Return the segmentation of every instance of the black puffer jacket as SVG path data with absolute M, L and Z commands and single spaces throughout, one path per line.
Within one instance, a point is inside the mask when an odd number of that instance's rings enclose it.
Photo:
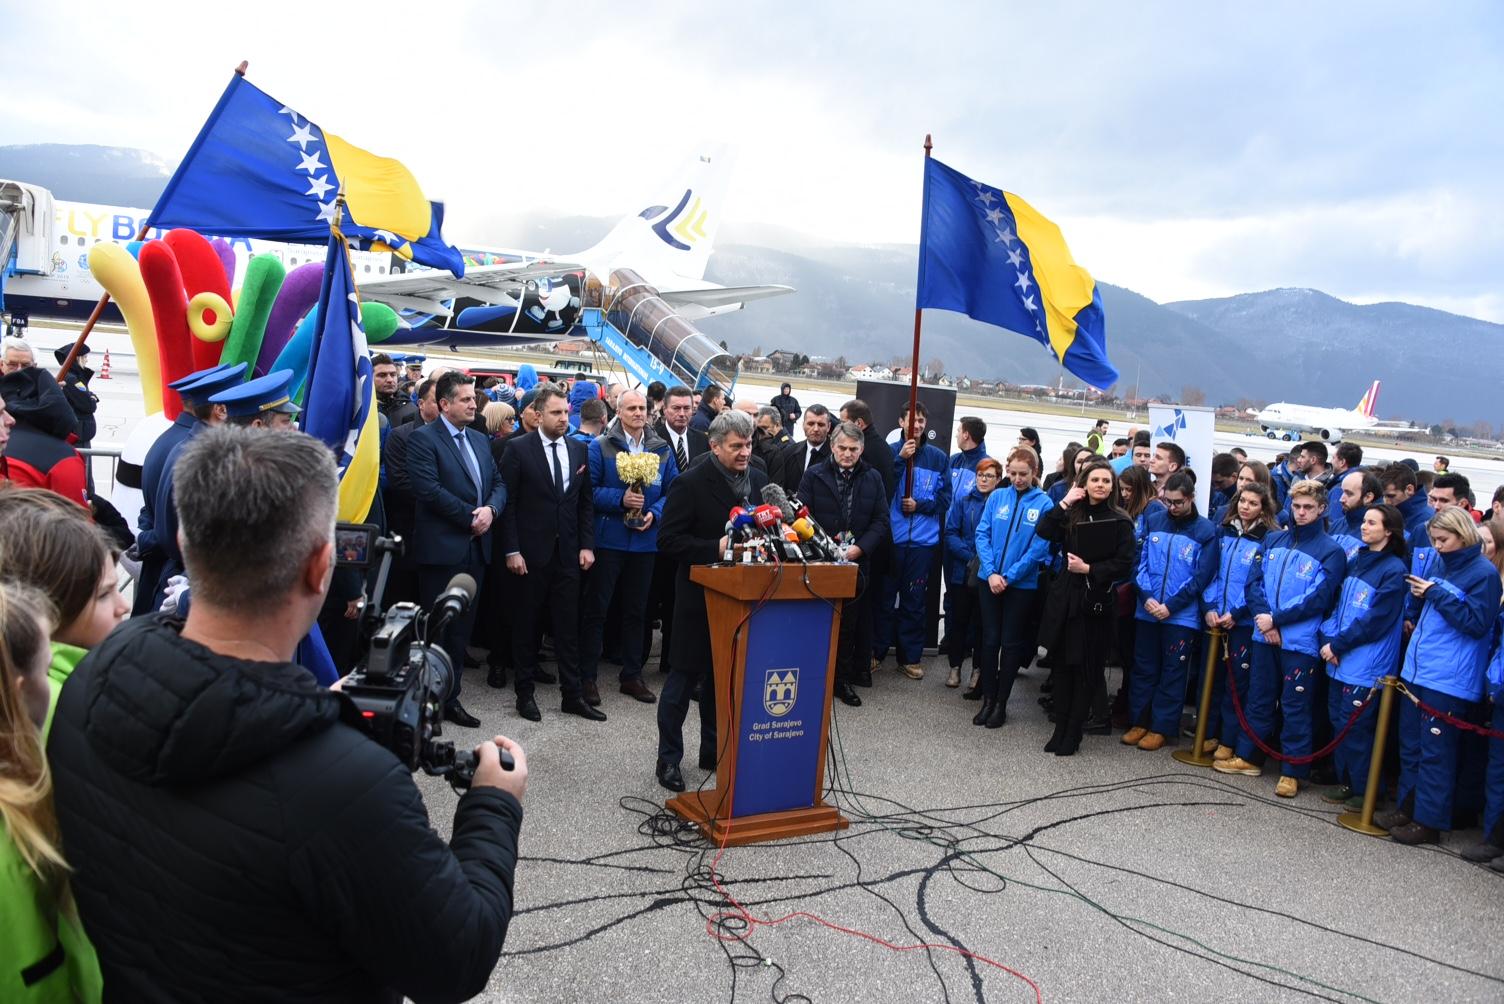
M 130 621 L 85 658 L 63 689 L 49 743 L 59 819 L 81 917 L 99 956 L 108 1000 L 372 1001 L 407 995 L 419 1001 L 461 1000 L 481 992 L 497 962 L 510 917 L 521 804 L 495 788 L 472 789 L 459 800 L 449 847 L 431 829 L 418 790 L 396 757 L 342 721 L 355 713 L 347 698 L 318 688 L 309 673 L 297 665 L 226 658 L 180 636 L 181 622 L 154 617 Z

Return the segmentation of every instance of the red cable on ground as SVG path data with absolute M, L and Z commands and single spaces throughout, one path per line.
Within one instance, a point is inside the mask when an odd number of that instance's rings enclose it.
M 706 933 L 719 941 L 745 942 L 759 925 L 773 927 L 795 918 L 804 918 L 832 930 L 860 938 L 896 952 L 904 952 L 930 949 L 951 952 L 996 968 L 1024 982 L 1034 993 L 1036 1004 L 1042 1004 L 1042 993 L 1037 983 L 1024 974 L 988 957 L 953 945 L 922 943 L 899 945 L 860 930 L 843 926 L 806 911 L 795 911 L 773 919 L 762 919 L 752 916 L 746 907 L 723 887 L 719 879 L 718 865 L 727 848 L 731 830 L 727 825 L 709 869 L 711 881 L 716 891 L 735 908 L 731 911 L 719 911 L 706 918 Z M 746 925 L 746 930 L 739 933 L 723 933 L 717 929 L 730 917 L 740 918 Z M 726 798 L 734 807 L 735 778 L 733 774 L 727 789 Z
M 1239 723 L 1244 732 L 1264 754 L 1278 761 L 1298 765 L 1309 764 L 1330 754 L 1340 745 L 1373 698 L 1379 688 L 1375 686 L 1330 743 L 1322 749 L 1303 756 L 1286 756 L 1273 749 L 1257 736 L 1247 721 L 1237 690 L 1230 652 L 1225 652 L 1224 659 L 1226 666 L 1228 688 Z

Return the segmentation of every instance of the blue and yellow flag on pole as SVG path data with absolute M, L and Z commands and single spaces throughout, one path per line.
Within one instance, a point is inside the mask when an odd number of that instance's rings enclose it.
M 923 209 L 916 307 L 952 310 L 1029 337 L 1043 343 L 1066 370 L 1093 387 L 1107 389 L 1120 378 L 1107 356 L 1104 313 L 1099 292 L 1091 276 L 1074 261 L 1058 227 L 1018 196 L 970 179 L 934 158 L 926 158 Z
M 379 481 L 379 419 L 374 404 L 374 379 L 357 293 L 353 282 L 346 243 L 337 230 L 330 237 L 321 294 L 316 314 L 315 338 L 306 385 L 302 431 L 327 443 L 336 453 L 340 475 L 338 521 L 364 523 L 372 504 Z
M 400 161 L 371 154 L 322 129 L 236 74 L 175 172 L 150 215 L 148 225 L 165 229 L 185 227 L 224 237 L 242 237 L 289 242 L 322 243 L 328 239 L 336 199 L 342 188 L 347 203 L 343 231 L 361 248 L 393 251 L 405 258 L 462 276 L 465 264 L 459 252 L 441 239 L 443 205 L 427 201 L 410 171 Z

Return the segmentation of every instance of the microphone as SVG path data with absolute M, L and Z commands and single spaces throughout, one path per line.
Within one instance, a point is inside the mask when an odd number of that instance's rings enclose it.
M 792 511 L 789 498 L 780 485 L 769 483 L 762 488 L 761 495 L 763 503 L 772 507 L 778 511 L 780 520 L 784 522 L 790 521 L 790 515 Z
M 831 560 L 840 560 L 844 552 L 816 520 L 805 503 L 797 497 L 789 497 L 787 501 L 794 512 L 796 526 L 799 520 L 806 521 L 811 529 L 814 540 L 829 555 Z
M 459 573 L 452 578 L 444 591 L 435 601 L 429 619 L 436 631 L 449 621 L 464 614 L 474 601 L 477 590 L 477 585 L 473 577 L 464 573 Z
M 730 510 L 724 532 L 728 539 L 726 551 L 723 556 L 723 561 L 730 562 L 734 561 L 734 548 L 737 543 L 746 539 L 748 529 L 753 525 L 751 513 L 741 506 L 736 506 Z

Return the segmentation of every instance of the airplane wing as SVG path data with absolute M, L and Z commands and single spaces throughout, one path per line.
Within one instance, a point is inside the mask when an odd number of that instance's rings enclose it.
M 467 268 L 465 278 L 457 279 L 443 270 L 427 269 L 360 282 L 360 292 L 364 298 L 385 303 L 397 309 L 411 310 L 443 317 L 450 315 L 452 309 L 442 301 L 464 298 L 495 305 L 515 305 L 520 288 L 530 280 L 580 272 L 582 265 L 536 259 Z
M 786 285 L 759 285 L 739 287 L 720 287 L 660 292 L 660 297 L 672 307 L 682 310 L 687 307 L 698 307 L 712 309 L 794 292 L 794 288 Z

